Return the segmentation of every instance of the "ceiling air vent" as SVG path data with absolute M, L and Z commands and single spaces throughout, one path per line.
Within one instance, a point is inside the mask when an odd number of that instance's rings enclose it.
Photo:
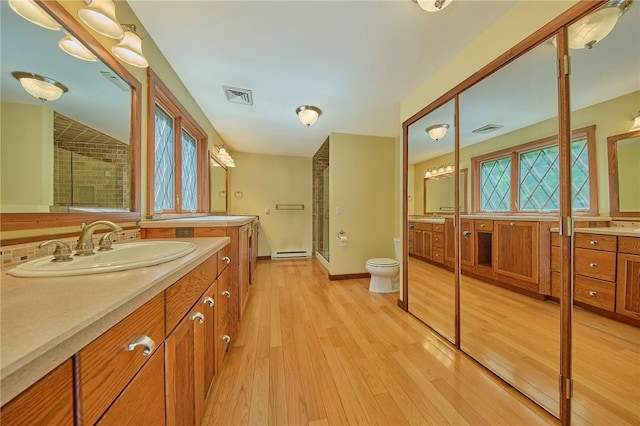
M 226 97 L 229 102 L 237 103 L 247 105 L 253 105 L 252 91 L 247 89 L 238 88 L 226 86 L 222 86 L 225 93 Z
M 472 131 L 472 133 L 481 133 L 483 134 L 490 133 L 499 129 L 503 127 L 502 125 L 492 124 L 488 124 L 484 126 L 483 126 Z
M 125 92 L 131 91 L 130 90 L 130 86 L 120 78 L 114 74 L 110 72 L 106 71 L 101 71 L 100 74 L 116 86 L 121 90 Z

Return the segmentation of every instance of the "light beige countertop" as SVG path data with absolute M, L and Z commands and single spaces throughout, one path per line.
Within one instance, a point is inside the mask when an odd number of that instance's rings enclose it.
M 445 222 L 445 218 L 411 218 L 407 220 L 410 222 L 429 223 L 436 224 L 442 224 Z
M 228 237 L 211 238 L 185 238 L 176 240 L 192 242 L 196 245 L 196 250 L 181 258 L 159 265 L 119 272 L 48 278 L 17 278 L 2 272 L 0 286 L 1 323 L 0 328 L 0 371 L 1 405 L 8 401 L 144 304 L 153 298 L 230 242 Z
M 258 216 L 200 216 L 198 217 L 169 219 L 153 220 L 144 220 L 139 223 L 141 228 L 163 228 L 186 227 L 220 227 L 241 226 L 258 219 Z
M 576 228 L 573 230 L 577 233 L 605 234 L 606 235 L 628 236 L 633 237 L 640 237 L 640 228 L 614 227 L 592 227 L 590 228 Z

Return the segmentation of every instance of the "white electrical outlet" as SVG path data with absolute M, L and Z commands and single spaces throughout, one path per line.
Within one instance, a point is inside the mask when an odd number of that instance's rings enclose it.
M 342 211 L 341 207 L 336 207 L 335 209 L 335 213 L 336 215 L 340 215 Z

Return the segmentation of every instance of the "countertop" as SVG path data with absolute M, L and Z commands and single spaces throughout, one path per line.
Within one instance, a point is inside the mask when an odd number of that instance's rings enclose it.
M 1 404 L 5 403 L 24 390 L 145 303 L 153 298 L 230 242 L 228 237 L 211 238 L 190 238 L 176 239 L 196 243 L 196 250 L 186 256 L 160 265 L 118 272 L 79 276 L 47 278 L 18 278 L 2 273 L 0 285 L 1 322 L 0 329 L 0 370 Z
M 559 220 L 559 216 L 539 215 L 508 215 L 486 214 L 462 214 L 459 216 L 463 219 L 474 219 L 497 220 L 508 220 L 515 221 L 519 220 L 524 221 L 541 221 L 550 222 Z M 408 221 L 411 222 L 438 223 L 442 223 L 445 218 L 451 218 L 454 216 L 445 216 L 442 218 L 420 217 L 409 217 Z M 612 220 L 612 217 L 596 216 L 575 216 L 574 220 L 578 221 L 601 222 L 608 222 Z
M 575 228 L 573 232 L 578 233 L 602 234 L 606 235 L 626 236 L 633 237 L 640 237 L 640 228 L 613 227 L 591 227 L 589 228 Z M 557 232 L 560 230 L 557 228 L 552 228 L 551 231 L 553 232 Z
M 241 226 L 251 222 L 257 219 L 257 216 L 198 216 L 200 217 L 168 219 L 152 220 L 144 220 L 139 223 L 141 228 L 162 228 L 185 227 L 218 227 Z

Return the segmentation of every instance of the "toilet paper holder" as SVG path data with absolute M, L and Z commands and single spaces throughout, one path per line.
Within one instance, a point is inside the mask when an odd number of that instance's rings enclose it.
M 344 230 L 340 230 L 338 233 L 338 239 L 342 241 L 344 241 L 348 239 L 346 232 Z

